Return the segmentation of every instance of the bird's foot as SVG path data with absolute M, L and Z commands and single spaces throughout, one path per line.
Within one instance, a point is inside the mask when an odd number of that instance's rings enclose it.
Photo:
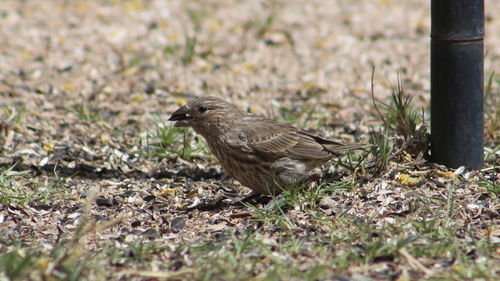
M 233 200 L 230 204 L 231 205 L 244 205 L 245 203 L 249 204 L 264 203 L 262 202 L 266 203 L 270 200 L 268 200 L 269 197 L 261 195 L 261 194 L 254 192 L 256 191 L 251 191 L 249 194 L 242 198 L 237 198 Z

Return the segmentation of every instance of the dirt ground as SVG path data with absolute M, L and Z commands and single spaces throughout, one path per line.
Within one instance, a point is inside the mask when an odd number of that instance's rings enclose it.
M 190 131 L 172 131 L 165 120 L 180 105 L 196 96 L 211 95 L 222 97 L 244 109 L 305 127 L 328 137 L 368 143 L 368 130 L 382 126 L 371 100 L 371 74 L 374 65 L 374 94 L 377 99 L 388 102 L 399 75 L 406 91 L 414 96 L 413 102 L 429 116 L 430 73 L 429 68 L 430 1 L 409 0 L 265 1 L 212 0 L 208 1 L 112 0 L 62 1 L 8 0 L 0 2 L 0 162 L 3 170 L 0 179 L 0 253 L 12 252 L 15 247 L 38 248 L 36 270 L 23 277 L 35 280 L 65 279 L 64 261 L 90 256 L 66 252 L 60 261 L 52 253 L 62 241 L 87 253 L 101 253 L 104 247 L 125 248 L 135 241 L 149 241 L 166 246 L 165 250 L 152 252 L 146 263 L 119 261 L 104 263 L 107 270 L 86 267 L 79 276 L 84 279 L 142 280 L 167 279 L 205 279 L 203 263 L 192 251 L 181 254 L 179 248 L 217 241 L 230 234 L 256 231 L 264 244 L 284 234 L 281 229 L 273 232 L 254 208 L 227 203 L 249 191 L 236 182 L 225 178 L 220 167 L 199 138 Z M 466 237 L 488 237 L 494 244 L 484 256 L 483 266 L 500 268 L 498 210 L 499 161 L 500 21 L 500 1 L 486 0 L 485 80 L 490 79 L 486 123 L 486 163 L 483 171 L 452 170 L 406 155 L 392 159 L 385 170 L 372 174 L 369 168 L 360 177 L 332 162 L 323 169 L 324 177 L 312 186 L 331 186 L 332 181 L 354 182 L 352 188 L 326 193 L 315 201 L 323 216 L 331 220 L 356 218 L 366 220 L 376 229 L 389 225 L 397 218 L 431 217 L 449 206 L 438 225 L 450 218 L 455 225 L 468 226 Z M 393 260 L 375 259 L 325 269 L 315 280 L 407 280 L 437 276 L 454 266 L 400 251 Z M 211 280 L 303 279 L 293 275 L 267 275 L 269 270 L 256 264 L 252 269 L 240 268 L 241 275 L 233 276 L 221 269 Z M 283 216 L 292 221 L 299 236 L 308 238 L 310 226 L 322 234 L 333 231 L 311 222 L 311 214 L 293 205 Z M 321 263 L 321 257 L 310 253 L 291 257 L 290 264 L 304 272 Z M 419 208 L 428 208 L 426 214 L 419 214 Z M 265 203 L 253 202 L 257 209 Z M 176 136 L 160 135 L 174 132 Z

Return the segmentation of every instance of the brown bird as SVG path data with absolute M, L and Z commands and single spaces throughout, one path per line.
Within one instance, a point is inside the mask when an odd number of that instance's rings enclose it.
M 278 194 L 282 191 L 292 188 L 307 178 L 312 170 L 322 165 L 335 156 L 350 149 L 357 149 L 367 146 L 360 144 L 349 144 L 325 139 L 315 135 L 305 132 L 290 125 L 284 124 L 268 118 L 243 111 L 234 105 L 216 97 L 208 96 L 198 98 L 176 110 L 168 120 L 177 122 L 174 127 L 191 127 L 206 140 L 207 144 L 225 170 L 243 185 L 261 194 Z

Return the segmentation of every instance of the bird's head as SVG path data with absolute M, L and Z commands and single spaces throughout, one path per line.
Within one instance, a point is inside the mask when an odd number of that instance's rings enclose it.
M 206 130 L 217 130 L 223 124 L 227 124 L 231 119 L 231 115 L 236 112 L 240 112 L 240 110 L 234 105 L 225 101 L 226 100 L 211 96 L 206 96 L 204 97 L 200 97 L 179 108 L 170 116 L 169 121 L 177 121 L 174 126 L 177 127 L 193 127 L 197 132 L 202 133 Z

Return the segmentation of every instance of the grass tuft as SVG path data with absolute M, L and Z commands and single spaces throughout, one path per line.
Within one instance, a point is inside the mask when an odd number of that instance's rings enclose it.
M 371 93 L 373 106 L 376 112 L 377 117 L 382 123 L 382 129 L 378 130 L 371 129 L 370 134 L 370 140 L 373 145 L 372 152 L 378 161 L 378 165 L 379 169 L 386 169 L 389 161 L 400 155 L 403 151 L 415 158 L 427 157 L 430 145 L 430 136 L 428 132 L 429 129 L 425 119 L 424 113 L 419 114 L 412 102 L 413 98 L 405 92 L 401 79 L 398 74 L 398 81 L 396 87 L 392 87 L 390 103 L 385 103 L 375 98 L 373 88 L 375 68 L 373 68 L 371 80 L 372 88 Z M 395 136 L 390 138 L 388 136 Z
M 153 126 L 152 130 L 147 133 L 147 145 L 146 152 L 142 153 L 143 156 L 150 158 L 156 158 L 161 159 L 176 156 L 186 160 L 191 160 L 202 155 L 210 154 L 209 150 L 205 142 L 201 140 L 188 128 L 177 128 L 167 124 L 158 118 L 159 119 Z

